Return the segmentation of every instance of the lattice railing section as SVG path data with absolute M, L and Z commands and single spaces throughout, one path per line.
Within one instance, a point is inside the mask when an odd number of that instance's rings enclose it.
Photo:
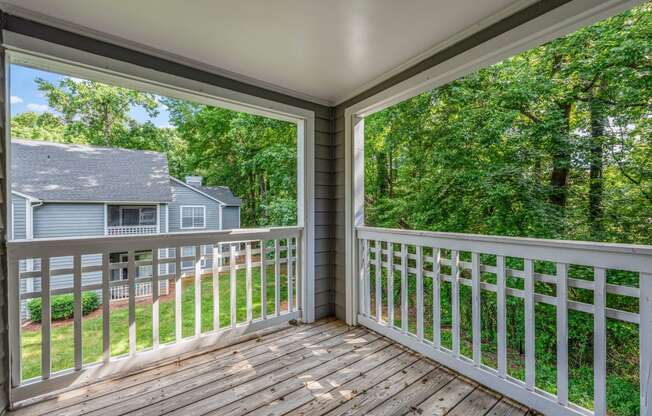
M 156 236 L 138 236 L 78 238 L 62 240 L 40 240 L 13 242 L 9 244 L 10 291 L 14 294 L 10 307 L 12 368 L 12 394 L 15 401 L 32 397 L 37 394 L 121 372 L 199 348 L 213 346 L 235 337 L 301 317 L 301 258 L 299 248 L 302 231 L 298 226 L 261 230 L 245 230 L 199 233 L 178 233 Z M 108 301 L 118 296 L 126 300 L 117 303 Z M 30 312 L 20 315 L 21 305 Z
M 614 361 L 622 358 L 618 339 L 625 337 L 639 338 L 639 348 L 630 359 L 640 364 L 626 367 L 640 375 L 640 414 L 650 415 L 652 409 L 652 247 L 642 246 L 495 237 L 458 234 L 421 232 L 360 227 L 358 231 L 358 321 L 504 394 L 547 414 L 607 414 L 607 376 L 608 352 Z M 572 365 L 578 356 L 591 358 L 593 373 L 586 382 L 594 391 L 583 395 L 570 387 L 576 376 Z M 569 318 L 574 324 L 569 334 Z M 613 328 L 615 321 L 623 324 Z

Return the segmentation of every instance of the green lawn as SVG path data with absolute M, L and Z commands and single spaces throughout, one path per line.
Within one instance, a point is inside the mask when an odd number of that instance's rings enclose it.
M 53 372 L 71 368 L 74 364 L 74 343 L 73 324 L 69 322 L 61 325 L 54 325 L 51 330 L 51 359 Z M 41 333 L 40 329 L 22 329 L 22 379 L 26 380 L 41 375 Z M 84 317 L 82 327 L 83 363 L 94 363 L 102 360 L 102 316 Z M 110 310 L 110 334 L 111 356 L 119 356 L 128 353 L 128 309 L 126 306 Z M 152 346 L 152 303 L 137 303 L 136 314 L 137 349 L 142 350 Z M 194 279 L 183 279 L 182 284 L 182 337 L 194 336 L 195 319 L 194 314 Z M 161 344 L 175 342 L 175 299 L 163 299 L 160 304 L 159 327 Z M 213 328 L 213 313 L 212 276 L 202 278 L 201 315 L 201 332 L 210 332 Z M 230 302 L 230 278 L 227 274 L 220 276 L 220 326 L 226 326 L 230 324 L 231 307 Z M 244 270 L 239 270 L 237 277 L 237 322 L 244 322 L 246 318 L 246 308 L 245 275 Z M 253 318 L 261 317 L 261 286 L 259 269 L 254 269 L 252 274 L 253 278 Z M 275 299 L 273 270 L 271 266 L 267 271 L 267 314 L 274 312 Z M 281 308 L 286 307 L 287 291 L 287 278 L 281 275 Z

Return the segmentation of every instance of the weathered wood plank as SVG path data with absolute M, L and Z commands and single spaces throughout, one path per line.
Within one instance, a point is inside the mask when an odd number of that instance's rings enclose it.
M 477 385 L 461 378 L 457 377 L 429 398 L 424 401 L 420 404 L 415 404 L 416 413 L 425 416 L 443 416 L 454 407 L 476 388 Z
M 406 413 L 415 408 L 415 404 L 420 403 L 438 391 L 456 377 L 453 373 L 441 367 L 439 367 L 424 376 L 371 411 L 376 416 L 386 416 L 401 415 Z
M 261 391 L 255 391 L 245 398 L 226 406 L 221 406 L 221 402 L 212 404 L 218 408 L 206 414 L 216 416 L 242 416 L 260 408 L 276 400 L 284 402 L 288 400 L 286 396 L 305 385 L 306 380 L 316 380 L 315 384 L 323 378 L 334 372 L 338 372 L 342 369 L 348 369 L 352 371 L 364 372 L 374 363 L 368 362 L 361 364 L 362 359 L 386 348 L 391 343 L 384 339 L 379 339 L 369 344 L 353 350 L 335 360 L 331 360 L 298 375 L 287 379 L 281 383 L 277 383 Z
M 481 387 L 478 387 L 447 414 L 451 416 L 483 416 L 500 400 L 500 396 Z
M 385 401 L 422 377 L 434 369 L 435 365 L 427 360 L 420 360 L 370 389 L 366 390 L 357 391 L 354 397 L 326 414 L 332 416 L 338 415 L 342 416 L 361 415 L 369 415 L 370 411 Z
M 380 366 L 385 374 L 387 374 L 386 369 L 396 358 L 403 353 L 401 348 L 396 345 L 391 345 L 366 357 L 354 364 L 346 367 L 322 379 L 306 382 L 304 387 L 291 393 L 284 397 L 278 398 L 250 413 L 250 416 L 281 416 L 317 398 L 322 397 L 333 390 L 358 377 L 365 377 L 369 371 Z
M 501 401 L 496 404 L 486 416 L 523 416 L 527 413 L 528 409 L 509 400 L 504 397 Z
M 365 374 L 361 374 L 356 378 L 346 383 L 332 391 L 326 394 L 321 395 L 304 405 L 286 414 L 285 416 L 319 416 L 329 412 L 347 401 L 357 396 L 358 392 L 366 391 L 409 366 L 416 362 L 419 358 L 415 355 L 409 352 L 405 352 L 392 361 Z

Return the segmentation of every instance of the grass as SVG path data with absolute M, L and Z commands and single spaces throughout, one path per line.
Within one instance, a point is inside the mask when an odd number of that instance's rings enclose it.
M 74 325 L 70 322 L 54 323 L 51 329 L 51 372 L 68 369 L 74 367 Z M 27 380 L 41 375 L 41 331 L 38 327 L 31 329 L 23 328 L 21 337 L 22 379 Z M 103 360 L 102 336 L 103 319 L 100 314 L 83 317 L 82 328 L 82 356 L 85 365 Z M 128 321 L 128 306 L 113 307 L 110 313 L 110 350 L 113 357 L 127 354 L 129 350 Z M 152 327 L 152 303 L 138 302 L 136 306 L 136 346 L 139 351 L 153 346 Z M 194 336 L 195 316 L 194 279 L 182 279 L 182 337 Z M 175 342 L 175 300 L 172 298 L 160 300 L 159 317 L 160 344 Z M 213 328 L 213 314 L 212 277 L 207 276 L 202 279 L 201 300 L 201 333 L 210 332 Z M 231 314 L 230 295 L 230 277 L 222 274 L 219 279 L 220 307 L 220 326 L 229 326 Z M 237 322 L 244 322 L 246 318 L 246 284 L 244 270 L 239 270 L 237 276 L 236 298 Z M 254 319 L 261 316 L 261 285 L 259 269 L 254 269 L 252 274 L 253 280 L 253 297 L 252 302 Z M 267 270 L 267 312 L 274 312 L 275 298 L 273 269 Z M 286 308 L 287 290 L 287 277 L 281 274 L 281 309 Z

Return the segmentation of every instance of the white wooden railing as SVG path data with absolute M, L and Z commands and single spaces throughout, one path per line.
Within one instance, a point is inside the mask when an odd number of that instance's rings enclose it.
M 155 234 L 159 233 L 157 225 L 141 225 L 137 226 L 106 226 L 106 236 L 131 235 L 146 235 Z
M 11 375 L 11 401 L 15 403 L 63 388 L 77 386 L 143 366 L 201 348 L 222 345 L 250 333 L 301 317 L 301 247 L 302 227 L 280 227 L 279 228 L 166 234 L 162 235 L 51 239 L 12 241 L 7 244 L 10 310 L 9 314 Z M 112 288 L 122 286 L 128 287 L 128 339 L 115 341 L 128 343 L 128 355 L 115 357 L 111 351 L 111 309 L 108 302 L 101 302 L 103 358 L 98 363 L 86 364 L 83 357 L 82 292 L 100 291 L 103 299 L 110 299 Z M 61 371 L 52 371 L 52 345 L 51 296 L 67 293 L 74 294 L 74 307 L 72 367 Z M 20 301 L 41 298 L 42 306 L 40 376 L 26 380 L 22 376 Z M 148 283 L 151 289 L 152 345 L 144 350 L 137 350 L 136 309 L 137 286 Z M 165 282 L 170 278 L 174 280 L 174 341 L 165 345 L 160 342 L 160 300 L 159 285 L 152 285 L 153 281 Z M 183 334 L 182 281 L 194 283 L 194 333 L 188 337 Z M 211 281 L 212 329 L 202 328 L 202 278 Z M 20 292 L 20 279 L 37 278 L 41 280 L 40 291 Z M 20 272 L 19 262 L 26 259 L 39 259 L 41 266 L 38 271 Z M 53 288 L 52 281 L 62 275 L 73 276 L 72 286 Z M 110 281 L 111 270 L 128 269 L 128 280 Z M 220 322 L 220 302 L 229 302 L 229 323 Z M 219 281 L 229 279 L 229 300 L 221 300 Z M 55 268 L 56 260 L 63 257 L 71 259 L 72 268 Z M 254 317 L 254 274 L 260 279 L 256 313 Z M 88 284 L 82 276 L 101 273 L 101 283 Z M 110 253 L 126 253 L 127 262 L 115 262 Z M 196 265 L 189 274 L 180 265 L 189 261 Z M 99 257 L 100 261 L 93 266 L 83 259 Z M 267 288 L 273 287 L 274 301 L 268 301 Z M 162 269 L 172 270 L 173 276 L 163 275 Z M 186 256 L 188 247 L 192 247 L 192 255 Z M 211 269 L 203 269 L 202 264 L 209 264 Z M 244 319 L 238 312 L 244 308 Z M 150 271 L 143 276 L 142 269 Z M 244 287 L 244 296 L 238 295 Z
M 640 353 L 640 415 L 652 416 L 652 247 L 645 246 L 485 236 L 449 233 L 425 232 L 359 227 L 357 233 L 359 250 L 358 307 L 358 322 L 454 369 L 469 377 L 537 410 L 549 415 L 606 415 L 607 345 L 607 318 L 639 325 Z M 568 332 L 568 310 L 592 314 L 594 324 L 593 342 L 594 360 L 594 410 L 590 411 L 569 401 Z M 557 354 L 556 359 L 557 374 L 556 395 L 539 389 L 535 382 L 535 307 L 538 303 L 552 305 L 556 311 Z M 510 296 L 523 300 L 525 333 L 524 338 L 524 380 L 511 377 L 506 369 L 508 359 L 506 301 Z M 481 317 L 481 298 L 483 291 L 496 295 L 497 348 L 496 367 L 482 362 Z M 608 271 L 632 271 L 639 278 L 630 287 L 607 282 Z M 444 284 L 450 289 L 451 328 L 442 328 L 441 290 Z M 471 352 L 468 357 L 461 350 L 460 322 L 471 319 Z M 638 312 L 611 307 L 606 295 L 638 300 Z M 460 316 L 460 294 L 462 287 L 469 287 L 472 313 L 468 316 Z M 588 266 L 594 271 L 592 280 L 569 277 L 569 267 Z M 432 302 L 432 337 L 426 337 L 424 295 Z M 578 301 L 568 294 L 577 289 L 592 292 L 592 303 Z M 549 274 L 535 272 L 535 262 L 554 264 L 555 273 Z M 449 331 L 452 339 L 450 349 L 442 345 L 443 331 Z M 424 282 L 428 280 L 433 292 L 424 294 Z M 508 280 L 522 282 L 517 286 L 507 284 Z M 413 298 L 416 311 L 407 307 Z M 542 285 L 550 288 L 545 295 L 540 289 Z M 394 299 L 394 292 L 399 293 L 400 299 Z M 515 262 L 523 265 L 508 267 Z M 412 286 L 415 292 L 408 294 Z
M 129 298 L 129 287 L 125 284 L 120 286 L 110 286 L 110 300 L 124 300 Z M 152 282 L 136 283 L 135 294 L 136 298 L 151 297 L 153 292 L 152 287 Z M 169 281 L 167 280 L 159 282 L 159 296 L 167 296 L 169 292 Z

